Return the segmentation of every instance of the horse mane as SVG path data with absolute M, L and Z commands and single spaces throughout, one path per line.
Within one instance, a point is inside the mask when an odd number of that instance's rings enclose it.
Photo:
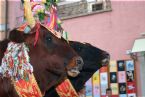
M 15 42 L 20 43 L 24 42 L 24 32 L 17 30 L 17 28 L 16 28 L 9 32 L 10 34 L 9 33 L 9 38 L 10 40 Z
M 11 82 L 10 78 L 5 78 L 7 77 L 1 78 L 1 75 L 0 77 L 0 96 L 5 97 L 9 97 L 10 94 L 12 97 L 18 97 L 17 93 L 14 88 L 13 84 Z M 0 64 L 1 66 L 1 62 L 4 55 L 5 50 L 6 51 L 8 44 L 10 41 L 11 40 L 6 39 L 2 41 L 0 41 Z
M 8 39 L 4 39 L 6 40 L 0 41 L 0 59 L 2 59 L 4 55 L 5 50 L 6 51 L 8 44 L 10 41 Z M 1 61 L 3 60 L 0 60 L 0 64 L 1 66 Z
M 25 34 L 21 31 L 18 31 L 17 28 L 14 28 L 13 30 L 8 33 L 10 33 L 8 39 L 3 39 L 5 40 L 0 41 L 0 58 L 2 58 L 4 54 L 4 53 L 6 50 L 9 42 L 11 41 L 15 42 L 20 43 L 24 42 L 24 35 L 22 34 Z M 1 63 L 1 59 L 0 61 Z
M 2 53 L 5 52 L 5 51 L 7 47 L 7 43 L 8 45 L 9 41 L 10 40 L 6 39 L 2 41 L 0 41 L 0 50 Z

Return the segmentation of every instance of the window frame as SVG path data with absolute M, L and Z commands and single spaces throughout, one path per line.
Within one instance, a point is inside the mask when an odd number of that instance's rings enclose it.
M 90 2 L 90 5 L 92 3 L 93 4 L 102 3 L 103 5 L 103 9 L 94 11 L 91 11 L 91 8 L 89 12 L 89 10 L 88 8 L 83 10 L 87 10 L 87 12 L 85 13 L 76 14 L 74 15 L 75 14 L 71 15 L 65 15 L 67 16 L 60 15 L 62 13 L 59 13 L 61 19 L 63 20 L 68 19 L 80 17 L 94 14 L 98 14 L 99 13 L 112 11 L 111 4 L 111 0 L 97 0 L 91 1 L 93 0 L 89 1 L 85 0 L 83 1 L 81 0 L 77 2 L 73 1 L 75 2 L 62 1 L 61 3 L 63 4 L 58 4 L 58 10 L 60 6 L 64 6 L 64 7 L 69 5 L 70 4 L 78 3 L 79 4 L 83 3 L 87 3 L 87 8 Z

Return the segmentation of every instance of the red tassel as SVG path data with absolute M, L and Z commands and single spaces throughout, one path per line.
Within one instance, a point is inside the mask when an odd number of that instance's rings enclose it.
M 39 35 L 40 31 L 39 33 L 40 25 L 38 22 L 36 25 L 36 31 L 34 44 L 35 47 L 39 38 Z

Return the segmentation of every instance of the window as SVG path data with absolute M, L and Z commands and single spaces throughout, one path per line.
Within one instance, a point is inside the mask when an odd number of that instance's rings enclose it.
M 110 0 L 63 0 L 65 1 L 61 1 L 58 5 L 58 13 L 61 18 L 61 19 L 65 19 L 77 17 L 91 14 L 98 13 L 102 12 L 111 11 L 111 5 Z
M 99 4 L 92 4 L 92 11 L 95 11 L 103 9 L 103 3 Z

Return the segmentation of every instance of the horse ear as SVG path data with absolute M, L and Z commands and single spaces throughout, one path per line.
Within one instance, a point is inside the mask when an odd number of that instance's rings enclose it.
M 24 34 L 24 32 L 20 31 L 17 30 L 17 29 L 13 29 L 15 30 L 10 31 L 9 36 L 9 40 L 17 43 L 21 43 L 25 41 Z

